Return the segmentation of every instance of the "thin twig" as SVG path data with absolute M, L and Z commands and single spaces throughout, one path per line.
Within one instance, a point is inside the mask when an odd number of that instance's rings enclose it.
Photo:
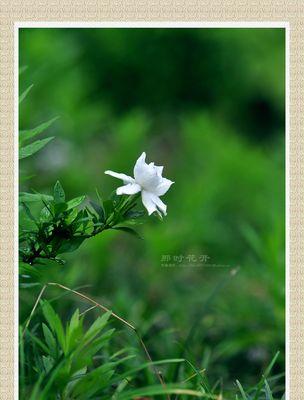
M 82 293 L 75 290 L 69 288 L 65 286 L 58 283 L 51 282 L 51 283 L 46 284 L 49 285 L 56 286 L 73 293 L 83 298 L 89 302 L 94 304 L 95 306 L 100 308 L 104 311 L 107 312 L 111 312 L 111 315 L 123 323 L 128 326 L 133 330 L 136 331 L 136 328 L 131 324 L 127 321 L 111 311 L 111 310 L 104 306 L 87 296 Z
M 22 333 L 22 338 L 24 338 L 24 336 L 25 332 L 29 325 L 35 311 L 44 292 L 47 286 L 47 284 L 45 284 L 42 288 L 37 298 L 33 308 L 31 311 L 30 315 L 25 325 L 24 329 Z
M 161 384 L 165 389 L 166 387 L 166 385 L 163 379 L 161 374 L 157 369 L 153 363 L 153 361 L 144 342 L 139 333 L 136 329 L 135 332 L 142 347 L 150 363 L 152 363 L 152 367 L 156 376 L 157 376 Z M 167 397 L 170 400 L 170 396 L 168 394 Z
M 79 316 L 83 316 L 84 315 L 88 312 L 96 308 L 98 306 L 95 305 L 91 307 L 90 307 L 86 310 L 79 314 Z

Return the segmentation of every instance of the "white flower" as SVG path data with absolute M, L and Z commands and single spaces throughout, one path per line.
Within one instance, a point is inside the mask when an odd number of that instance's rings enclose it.
M 134 169 L 134 178 L 124 174 L 111 171 L 105 171 L 105 173 L 123 181 L 125 185 L 120 187 L 116 191 L 117 195 L 132 195 L 141 192 L 141 196 L 143 204 L 147 210 L 149 215 L 156 211 L 160 216 L 162 212 L 165 216 L 167 207 L 158 197 L 165 194 L 174 182 L 168 179 L 162 177 L 163 167 L 161 166 L 155 166 L 153 162 L 148 165 L 145 161 L 147 153 L 143 152 L 136 162 Z

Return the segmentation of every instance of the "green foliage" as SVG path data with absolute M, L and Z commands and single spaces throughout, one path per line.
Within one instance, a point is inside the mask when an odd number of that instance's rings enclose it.
M 48 144 L 53 138 L 54 137 L 52 137 L 41 140 L 38 140 L 28 145 L 21 148 L 19 152 L 19 159 L 22 159 L 30 156 L 34 154 L 40 150 Z
M 19 97 L 19 104 L 24 100 L 32 88 L 33 86 L 33 84 L 31 85 L 26 89 L 21 94 Z
M 127 400 L 145 396 L 170 395 L 170 394 L 209 399 L 218 399 L 220 394 L 216 384 L 212 389 L 206 376 L 195 368 L 189 361 L 182 359 L 168 359 L 152 362 L 141 362 L 135 354 L 122 356 L 125 351 L 121 351 L 111 354 L 111 346 L 109 342 L 115 334 L 115 330 L 109 327 L 110 311 L 97 318 L 88 328 L 84 329 L 84 315 L 77 308 L 65 327 L 49 301 L 41 300 L 40 305 L 45 322 L 37 323 L 32 330 L 25 329 L 20 335 L 20 369 L 21 373 L 20 388 L 20 395 L 22 399 L 28 396 L 33 400 L 64 399 L 87 400 L 101 398 L 109 399 L 113 397 L 120 400 Z M 164 378 L 166 383 L 157 385 L 137 385 L 142 379 L 143 371 L 169 364 L 184 364 L 183 377 L 180 383 L 168 383 L 166 374 Z M 273 394 L 267 379 L 278 355 L 276 355 L 266 370 L 260 382 L 246 393 L 240 382 L 235 381 L 243 400 L 253 399 L 257 400 L 268 399 L 274 399 Z M 227 393 L 223 399 L 232 399 L 237 398 L 237 394 L 231 396 Z M 153 369 L 147 375 L 153 374 Z
M 19 159 L 23 159 L 33 155 L 46 146 L 50 141 L 54 139 L 54 137 L 45 138 L 41 140 L 37 140 L 29 144 L 26 144 L 29 140 L 40 134 L 46 130 L 46 129 L 52 125 L 52 123 L 58 119 L 58 116 L 46 122 L 41 124 L 37 127 L 33 129 L 25 130 L 19 132 Z M 25 98 L 29 91 L 32 86 L 31 86 L 20 96 L 19 101 L 20 102 Z
M 137 223 L 136 219 L 143 215 L 139 211 L 133 212 L 138 196 L 128 196 L 130 197 L 112 195 L 110 199 L 103 202 L 97 190 L 99 204 L 90 200 L 88 205 L 78 209 L 86 199 L 85 195 L 79 196 L 68 201 L 61 183 L 56 181 L 52 195 L 48 195 L 37 193 L 20 192 L 19 197 L 20 225 L 19 248 L 20 258 L 23 265 L 43 264 L 42 260 L 52 260 L 60 264 L 64 264 L 64 260 L 57 256 L 77 250 L 84 241 L 108 229 L 113 229 L 123 231 L 140 238 L 136 231 L 131 227 L 119 225 L 126 222 Z M 20 131 L 19 136 L 19 160 L 31 156 L 43 148 L 54 137 L 39 140 L 24 146 L 26 142 L 46 130 L 58 118 L 56 117 L 44 123 L 33 129 Z M 21 274 L 21 278 L 38 277 L 39 273 L 33 268 L 26 267 L 29 275 Z M 33 202 L 41 203 L 36 216 L 32 213 L 31 206 Z M 25 98 L 31 86 L 20 96 L 21 101 Z M 20 284 L 26 287 L 33 284 L 22 280 Z
M 55 122 L 58 118 L 59 117 L 56 117 L 52 119 L 44 123 L 43 123 L 36 127 L 37 128 L 21 131 L 20 130 L 19 142 L 21 146 L 24 142 L 25 142 L 43 132 Z
M 75 252 L 68 238 L 61 238 L 63 253 L 54 252 L 56 260 L 37 257 L 31 265 L 20 254 L 20 321 L 27 320 L 39 293 L 39 282 L 60 282 L 73 289 L 89 285 L 88 292 L 137 326 L 154 362 L 148 363 L 137 340 L 128 327 L 119 325 L 108 343 L 94 359 L 89 372 L 126 354 L 137 355 L 116 366 L 108 387 L 94 398 L 165 398 L 168 392 L 171 399 L 197 397 L 220 400 L 283 399 L 284 387 L 285 314 L 284 215 L 284 35 L 283 29 L 151 29 L 147 30 L 105 29 L 22 29 L 20 35 L 20 61 L 31 66 L 22 76 L 20 83 L 22 91 L 32 82 L 39 82 L 20 105 L 20 126 L 39 126 L 52 115 L 61 114 L 60 123 L 47 126 L 46 134 L 57 137 L 38 153 L 21 160 L 21 175 L 20 218 L 22 246 L 31 246 L 31 234 L 37 251 L 38 230 L 46 237 L 60 220 L 69 228 L 77 214 L 83 225 L 72 236 L 89 235 L 80 244 L 75 240 Z M 168 215 L 162 224 L 154 219 L 141 227 L 144 242 L 115 231 L 114 227 L 130 233 L 133 226 L 144 221 L 142 212 L 135 207 L 119 216 L 123 198 L 103 196 L 115 188 L 113 181 L 101 178 L 105 169 L 131 173 L 133 160 L 144 150 L 158 165 L 165 165 L 165 171 L 176 183 L 168 195 Z M 64 354 L 57 337 L 38 309 L 20 346 L 20 362 L 34 347 L 45 357 L 50 356 L 46 350 L 53 343 L 46 326 L 56 341 L 56 351 Z M 71 311 L 78 307 L 85 316 L 84 333 L 100 315 L 96 309 L 87 313 L 80 302 L 48 288 L 52 304 L 61 320 L 64 332 L 71 321 Z M 30 358 L 30 363 L 20 363 L 20 383 L 26 375 L 27 385 L 26 398 L 40 399 L 42 379 L 36 374 L 28 375 L 28 366 L 37 369 L 36 361 Z M 193 267 L 175 260 L 182 256 L 208 254 L 211 266 Z M 59 177 L 66 199 L 55 204 L 52 188 Z M 105 226 L 105 219 L 111 224 L 117 217 L 117 225 L 98 234 L 91 234 Z M 169 255 L 175 267 L 164 268 L 161 261 L 164 255 Z M 270 374 L 266 374 L 267 366 L 276 351 L 280 350 Z M 153 366 L 160 370 L 166 385 L 165 390 L 154 373 Z M 29 133 L 23 147 L 38 137 Z M 45 205 L 57 212 L 57 223 Z M 102 196 L 93 192 L 95 187 L 102 188 Z M 51 225 L 47 230 L 41 229 L 44 221 Z
M 99 204 L 91 201 L 85 206 L 79 208 L 85 201 L 86 196 L 79 196 L 66 202 L 65 191 L 58 180 L 54 186 L 53 195 L 49 196 L 37 193 L 33 194 L 24 192 L 20 193 L 20 244 L 19 251 L 22 262 L 31 265 L 43 263 L 43 260 L 52 260 L 61 264 L 65 261 L 59 257 L 60 254 L 76 251 L 84 241 L 97 235 L 108 229 L 120 230 L 140 238 L 138 234 L 133 228 L 126 226 L 121 226 L 122 223 L 128 223 L 131 219 L 133 224 L 136 223 L 136 219 L 142 216 L 142 213 L 131 211 L 136 207 L 138 196 L 115 196 L 104 203 L 100 199 Z M 42 204 L 37 215 L 33 215 L 30 206 L 33 202 L 38 202 Z
M 77 308 L 64 330 L 62 322 L 48 301 L 42 301 L 41 306 L 43 315 L 48 324 L 43 323 L 32 332 L 27 331 L 22 342 L 22 350 L 23 354 L 20 367 L 24 374 L 23 381 L 20 387 L 21 399 L 31 394 L 31 399 L 41 400 L 58 398 L 67 399 L 91 399 L 97 392 L 101 393 L 107 389 L 116 366 L 123 361 L 122 359 L 107 361 L 99 365 L 93 359 L 107 347 L 114 330 L 110 329 L 104 332 L 104 328 L 108 326 L 109 312 L 100 317 L 84 332 L 83 319 Z M 31 382 L 37 382 L 33 389 Z

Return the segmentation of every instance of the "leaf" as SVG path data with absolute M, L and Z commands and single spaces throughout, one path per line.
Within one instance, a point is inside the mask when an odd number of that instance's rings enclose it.
M 142 211 L 135 211 L 131 210 L 129 211 L 128 211 L 123 215 L 125 219 L 134 219 L 142 217 L 145 213 Z
M 65 193 L 59 181 L 57 181 L 54 187 L 54 201 L 57 205 L 59 203 L 64 203 L 65 201 Z
M 34 85 L 32 83 L 19 97 L 19 104 L 23 101 Z
M 40 374 L 40 375 L 36 383 L 35 384 L 30 396 L 29 400 L 37 400 L 41 399 L 40 394 L 40 387 L 42 382 L 44 378 L 44 374 Z
M 37 282 L 38 283 L 19 283 L 19 287 L 22 289 L 30 289 L 34 287 L 41 286 L 41 284 Z
M 142 370 L 150 367 L 164 364 L 177 363 L 181 363 L 185 362 L 185 359 L 166 359 L 162 360 L 143 363 L 137 367 L 134 368 L 126 371 L 126 372 L 119 375 L 119 377 L 115 377 L 115 379 L 111 381 L 111 385 L 116 383 L 133 375 Z
M 103 208 L 103 203 L 102 198 L 97 188 L 95 188 L 96 193 L 101 207 Z
M 53 197 L 48 195 L 38 193 L 34 193 L 20 192 L 19 195 L 19 201 L 23 202 L 27 202 L 46 201 L 52 201 L 53 199 Z
M 54 139 L 54 137 L 51 137 L 40 140 L 38 140 L 26 146 L 21 148 L 19 152 L 19 159 L 23 159 L 30 156 L 34 154 L 40 150 L 47 145 L 50 141 Z
M 274 400 L 272 395 L 271 390 L 267 381 L 266 379 L 265 381 L 265 388 L 266 400 Z
M 56 341 L 52 333 L 46 324 L 42 323 L 42 327 L 45 340 L 49 349 L 50 356 L 51 354 L 53 358 L 56 358 L 57 352 L 57 346 Z
M 107 200 L 103 202 L 103 206 L 105 211 L 105 213 L 108 217 L 114 210 L 114 206 L 112 201 L 111 200 Z
M 236 382 L 236 383 L 239 389 L 242 396 L 242 399 L 244 400 L 248 400 L 248 399 L 241 384 L 237 379 Z
M 49 221 L 52 216 L 52 214 L 50 210 L 49 206 L 46 205 L 46 203 L 44 203 L 45 205 L 46 206 L 42 208 L 40 214 L 40 220 L 42 223 L 46 223 L 49 222 Z
M 97 204 L 92 201 L 90 201 L 91 206 L 93 207 L 95 211 L 98 215 L 99 216 L 99 220 L 103 222 L 105 221 L 105 215 L 104 210 L 101 206 Z
M 149 386 L 124 392 L 124 393 L 117 395 L 117 400 L 129 400 L 142 397 L 153 396 L 168 394 L 185 395 L 193 397 L 200 397 L 204 398 L 204 397 L 208 398 L 202 392 L 181 387 L 181 385 L 167 384 L 165 387 L 162 385 L 157 385 Z
M 29 67 L 26 65 L 19 68 L 19 75 L 20 75 Z
M 86 196 L 84 195 L 82 196 L 80 196 L 73 199 L 67 202 L 67 210 L 69 210 L 78 206 L 85 200 Z
M 43 342 L 37 337 L 28 330 L 27 329 L 26 333 L 29 337 L 30 335 L 31 340 L 41 348 L 44 352 L 48 354 L 49 353 L 49 349 L 48 348 L 45 344 L 44 342 Z
M 106 384 L 111 378 L 114 372 L 112 363 L 108 363 L 103 365 L 102 365 L 84 376 L 84 377 L 78 380 L 73 389 L 73 393 L 72 398 L 76 398 L 80 400 L 90 399 L 92 395 L 93 395 L 99 390 L 101 386 Z
M 114 226 L 116 227 L 112 227 L 112 229 L 119 230 L 127 233 L 133 235 L 131 236 L 135 236 L 138 239 L 143 240 L 143 238 L 132 228 L 124 226 Z
M 53 208 L 55 215 L 58 215 L 63 212 L 66 211 L 67 207 L 67 203 L 63 202 L 62 203 L 58 203 L 53 205 Z
M 259 396 L 260 393 L 264 385 L 265 381 L 269 375 L 280 353 L 279 351 L 278 351 L 273 358 L 267 367 L 264 373 L 262 378 L 259 382 L 257 386 L 257 388 L 254 398 L 253 396 L 253 400 L 258 400 Z
M 76 251 L 87 237 L 79 236 L 71 239 L 67 239 L 60 247 L 57 253 L 59 254 Z
M 72 316 L 70 322 L 67 327 L 66 332 L 67 352 L 71 352 L 76 346 L 82 336 L 82 319 L 79 318 L 79 309 L 76 309 L 76 310 Z
M 44 301 L 41 300 L 42 311 L 43 311 L 44 316 L 48 323 L 52 331 L 56 334 L 59 344 L 60 344 L 63 351 L 65 354 L 66 348 L 66 344 L 64 332 L 63 328 L 62 323 L 59 317 L 55 312 L 50 303 L 44 300 Z
M 47 374 L 50 370 L 51 370 L 54 364 L 53 358 L 49 356 L 42 356 L 42 357 L 44 368 Z
M 21 204 L 27 215 L 30 219 L 36 223 L 36 219 L 35 218 L 32 214 L 28 206 L 23 202 Z
M 41 276 L 41 273 L 36 268 L 29 264 L 23 262 L 19 262 L 19 274 L 24 274 L 29 275 L 35 278 L 37 278 Z
M 94 338 L 106 325 L 111 314 L 111 311 L 109 311 L 97 318 L 85 334 L 83 338 L 83 341 L 86 343 Z
M 26 130 L 21 130 L 19 133 L 19 143 L 21 144 L 30 139 L 36 136 L 44 131 L 56 121 L 59 117 L 57 116 L 50 120 L 41 124 L 35 128 Z
M 111 329 L 106 332 L 100 336 L 98 336 L 93 340 L 86 342 L 82 342 L 77 348 L 73 355 L 74 359 L 73 368 L 76 370 L 83 368 L 83 367 L 91 365 L 93 360 L 93 356 L 97 353 L 107 344 L 113 333 L 115 329 Z
M 89 357 L 93 357 L 94 355 L 100 351 L 100 349 L 106 345 L 110 339 L 115 330 L 116 329 L 110 329 L 99 337 L 98 337 L 91 342 L 86 351 L 85 355 Z

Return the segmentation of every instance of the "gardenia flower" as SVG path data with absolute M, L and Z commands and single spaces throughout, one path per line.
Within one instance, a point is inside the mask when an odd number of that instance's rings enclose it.
M 105 171 L 105 173 L 114 177 L 120 179 L 124 182 L 124 186 L 119 187 L 116 191 L 117 195 L 132 195 L 141 192 L 141 196 L 143 204 L 147 210 L 149 215 L 156 211 L 161 216 L 161 212 L 166 215 L 167 206 L 161 201 L 159 197 L 165 194 L 174 182 L 168 179 L 162 177 L 163 167 L 154 165 L 154 163 L 147 164 L 145 161 L 147 153 L 143 152 L 136 162 L 134 169 L 134 178 L 131 177 L 122 173 L 118 173 L 111 171 Z

